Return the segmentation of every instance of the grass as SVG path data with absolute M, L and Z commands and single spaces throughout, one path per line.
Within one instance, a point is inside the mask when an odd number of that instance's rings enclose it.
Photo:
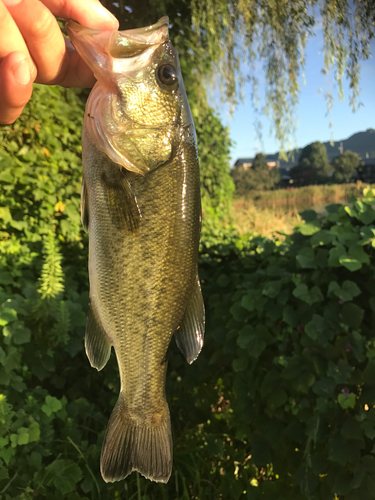
M 256 191 L 250 192 L 246 198 L 247 201 L 252 201 L 255 206 L 262 207 L 286 206 L 293 208 L 307 205 L 310 207 L 322 204 L 334 203 L 346 200 L 352 195 L 356 197 L 361 196 L 363 189 L 365 185 L 359 181 L 355 184 L 343 184 L 311 186 L 307 186 L 298 188 L 289 187 L 285 189 L 280 189 L 272 191 Z
M 281 208 L 263 208 L 257 207 L 251 202 L 242 200 L 238 200 L 233 203 L 233 226 L 240 234 L 255 233 L 271 237 L 275 232 L 288 234 L 292 232 L 294 226 L 302 221 L 297 211 L 287 211 Z
M 232 213 L 234 227 L 240 234 L 255 233 L 270 237 L 276 233 L 290 234 L 295 226 L 302 221 L 299 213 L 304 210 L 313 208 L 318 212 L 323 212 L 326 205 L 333 203 L 345 203 L 351 195 L 357 197 L 361 196 L 366 185 L 359 181 L 355 184 L 346 184 L 315 186 L 309 186 L 298 188 L 291 188 L 265 192 L 261 191 L 254 191 L 245 198 L 240 198 L 234 201 Z

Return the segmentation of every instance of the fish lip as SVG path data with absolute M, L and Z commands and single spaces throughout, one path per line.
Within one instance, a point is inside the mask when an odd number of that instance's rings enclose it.
M 68 20 L 65 25 L 68 34 L 74 45 L 79 45 L 76 48 L 82 57 L 81 49 L 82 51 L 80 40 L 87 38 L 96 39 L 95 49 L 105 53 L 112 57 L 120 57 L 120 50 L 122 45 L 137 45 L 141 47 L 145 50 L 149 47 L 156 45 L 161 45 L 169 40 L 169 17 L 163 16 L 154 24 L 146 27 L 124 30 L 120 31 L 116 30 L 108 31 L 97 30 L 83 26 L 73 20 Z
M 140 34 L 149 33 L 155 31 L 164 26 L 169 26 L 169 18 L 168 16 L 164 16 L 161 18 L 155 23 L 146 27 L 130 29 L 128 30 L 118 31 L 121 33 L 125 33 L 125 32 L 133 34 Z
M 131 29 L 122 31 L 113 31 L 111 34 L 108 45 L 108 52 L 111 57 L 122 59 L 128 57 L 132 57 L 133 54 L 125 55 L 127 51 L 135 50 L 134 56 L 141 54 L 149 48 L 157 45 L 161 45 L 169 40 L 169 18 L 165 15 L 156 23 L 147 27 Z M 125 54 L 121 53 L 125 50 Z

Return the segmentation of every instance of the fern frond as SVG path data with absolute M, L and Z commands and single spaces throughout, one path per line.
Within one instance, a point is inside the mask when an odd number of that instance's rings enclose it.
M 51 230 L 44 241 L 44 246 L 43 250 L 44 256 L 44 262 L 39 280 L 40 285 L 38 289 L 40 296 L 43 301 L 57 298 L 64 290 L 64 275 L 61 264 L 62 256 L 59 249 L 59 245 L 54 233 Z

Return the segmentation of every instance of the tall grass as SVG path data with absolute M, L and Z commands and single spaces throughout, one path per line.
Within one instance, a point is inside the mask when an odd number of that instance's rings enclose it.
M 302 219 L 297 211 L 290 210 L 288 211 L 280 207 L 270 208 L 262 208 L 255 206 L 250 202 L 242 201 L 235 201 L 233 204 L 233 210 L 232 214 L 233 220 L 232 225 L 240 234 L 255 233 L 271 237 L 275 233 L 290 234 L 293 230 L 296 224 L 300 223 Z
M 240 198 L 234 201 L 232 213 L 234 227 L 240 234 L 255 233 L 270 237 L 276 233 L 291 233 L 296 224 L 301 223 L 300 211 L 313 208 L 318 212 L 323 212 L 326 205 L 333 203 L 342 203 L 348 201 L 349 196 L 360 197 L 366 185 L 359 181 L 355 184 L 347 184 L 312 186 L 282 189 L 273 191 L 253 191 L 246 197 Z
M 247 196 L 242 200 L 252 201 L 255 206 L 261 207 L 265 206 L 269 207 L 286 206 L 291 208 L 300 207 L 305 205 L 314 206 L 314 205 L 334 203 L 347 200 L 351 195 L 358 197 L 362 195 L 362 191 L 365 186 L 360 180 L 355 184 L 316 185 L 297 188 L 289 187 L 285 189 L 280 189 L 272 191 L 255 191 L 249 192 Z

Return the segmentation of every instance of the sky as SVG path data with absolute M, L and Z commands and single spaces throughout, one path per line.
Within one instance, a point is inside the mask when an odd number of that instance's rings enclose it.
M 306 50 L 305 84 L 301 81 L 301 87 L 300 98 L 296 113 L 297 122 L 295 138 L 291 138 L 291 146 L 301 148 L 314 141 L 337 141 L 345 139 L 357 132 L 375 128 L 375 39 L 371 44 L 372 58 L 361 62 L 361 75 L 360 86 L 361 90 L 359 100 L 363 105 L 354 114 L 349 104 L 349 86 L 347 80 L 343 81 L 344 93 L 344 102 L 339 100 L 337 89 L 332 70 L 328 76 L 323 75 L 321 71 L 324 63 L 322 30 L 316 30 L 316 36 L 308 39 Z M 229 118 L 228 111 L 224 108 L 219 106 L 218 111 L 224 124 L 230 128 L 230 137 L 235 143 L 231 149 L 231 166 L 239 158 L 254 157 L 259 151 L 268 154 L 272 154 L 280 150 L 280 145 L 277 141 L 271 128 L 272 122 L 265 116 L 261 116 L 263 147 L 254 129 L 255 114 L 250 101 L 250 88 L 245 86 L 246 99 L 244 104 L 239 104 L 233 115 Z M 327 108 L 324 96 L 325 92 L 331 92 L 334 98 L 333 107 L 329 117 L 326 116 Z M 259 91 L 260 98 L 262 90 L 260 84 Z M 330 129 L 330 118 L 333 122 Z

